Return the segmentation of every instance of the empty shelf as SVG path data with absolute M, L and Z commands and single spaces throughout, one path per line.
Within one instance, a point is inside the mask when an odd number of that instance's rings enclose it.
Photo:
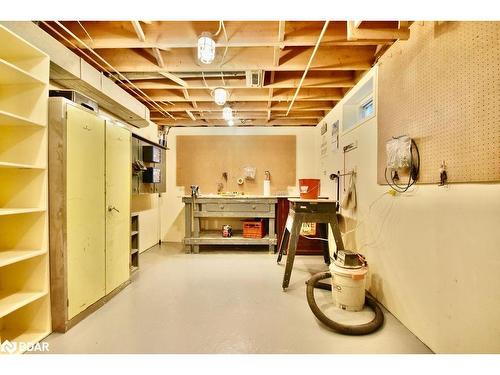
M 5 111 L 0 110 L 0 126 L 36 126 L 43 127 L 46 125 L 31 120 L 25 117 L 21 116 Z
M 0 58 L 0 84 L 11 84 L 15 85 L 24 84 L 40 84 L 45 85 L 46 83 L 31 74 L 16 66 Z
M 202 231 L 198 238 L 194 237 L 184 239 L 186 244 L 211 245 L 221 244 L 236 245 L 265 245 L 276 244 L 276 239 L 270 239 L 268 235 L 267 235 L 262 238 L 247 238 L 243 237 L 242 232 L 233 232 L 232 237 L 222 237 L 221 231 Z
M 0 318 L 30 303 L 35 301 L 44 296 L 47 295 L 47 292 L 25 292 L 21 291 L 17 292 L 10 292 L 0 291 Z
M 131 249 L 131 255 L 136 254 L 138 251 L 138 249 Z
M 5 215 L 12 215 L 29 213 L 44 212 L 45 210 L 46 209 L 36 208 L 0 208 L 0 216 Z
M 139 232 L 137 231 L 131 231 L 131 236 L 137 235 Z
M 4 250 L 0 252 L 0 267 L 1 267 L 15 263 L 35 257 L 46 253 L 46 250 Z
M 29 164 L 13 163 L 8 162 L 4 162 L 0 161 L 0 168 L 9 168 L 28 169 L 45 169 L 45 167 L 41 167 Z

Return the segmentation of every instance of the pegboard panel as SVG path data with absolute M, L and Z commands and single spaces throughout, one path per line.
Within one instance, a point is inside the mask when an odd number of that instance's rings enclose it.
M 415 139 L 421 155 L 421 166 L 420 183 L 435 183 L 439 181 L 439 168 L 443 160 L 447 164 L 448 182 L 491 182 L 500 180 L 500 22 L 414 22 L 411 28 L 411 35 L 409 41 L 397 41 L 379 61 L 378 82 L 378 184 L 385 184 L 384 173 L 386 158 L 385 144 L 391 137 L 406 134 Z
M 189 190 L 189 185 L 199 185 L 202 194 L 217 193 L 217 183 L 223 183 L 224 192 L 241 192 L 259 195 L 263 194 L 263 183 L 266 169 L 271 173 L 271 193 L 287 192 L 288 186 L 296 186 L 296 135 L 265 136 L 261 135 L 232 135 L 230 136 L 176 136 L 176 154 L 177 160 L 176 185 L 186 187 L 185 191 Z M 256 175 L 255 180 L 247 180 L 240 186 L 237 182 L 238 178 L 244 177 L 243 168 L 248 166 L 256 167 Z M 222 177 L 223 172 L 227 172 L 228 176 L 227 182 Z

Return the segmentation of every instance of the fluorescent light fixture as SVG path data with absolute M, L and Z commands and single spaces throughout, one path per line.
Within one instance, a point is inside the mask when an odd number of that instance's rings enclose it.
M 232 120 L 230 120 L 227 122 L 229 126 L 233 126 L 234 125 L 234 121 Z
M 224 88 L 220 87 L 216 88 L 215 88 L 213 92 L 214 100 L 217 105 L 223 105 L 226 103 L 227 99 L 227 92 Z
M 212 63 L 215 57 L 215 42 L 212 38 L 212 34 L 205 32 L 201 34 L 198 40 L 198 59 L 202 64 L 208 64 Z
M 233 117 L 232 110 L 230 107 L 227 106 L 223 108 L 223 118 L 227 121 L 232 120 Z

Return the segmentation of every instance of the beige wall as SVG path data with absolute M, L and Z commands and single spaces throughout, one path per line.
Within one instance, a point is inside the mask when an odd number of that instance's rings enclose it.
M 346 245 L 354 250 L 367 243 L 361 250 L 367 257 L 370 268 L 369 291 L 406 326 L 434 351 L 439 353 L 500 352 L 500 230 L 500 184 L 452 184 L 446 187 L 439 187 L 435 185 L 419 185 L 410 192 L 393 197 L 387 194 L 374 203 L 368 216 L 368 207 L 389 188 L 377 184 L 377 117 L 340 136 L 340 148 L 354 141 L 358 141 L 358 149 L 347 154 L 346 169 L 357 168 L 357 186 L 358 208 L 356 212 L 342 212 L 347 216 L 360 219 L 361 223 L 355 234 L 346 236 Z M 342 152 L 332 152 L 330 148 L 324 160 L 317 154 L 322 184 L 327 183 L 327 174 L 343 169 Z M 326 117 L 329 123 L 341 117 L 342 103 L 357 91 L 355 87 Z M 376 67 L 360 82 L 358 86 L 376 72 Z M 317 131 L 318 143 L 321 139 L 319 125 Z
M 207 127 L 205 128 L 172 128 L 168 137 L 168 146 L 171 150 L 167 152 L 167 193 L 162 195 L 161 235 L 162 241 L 181 242 L 184 237 L 184 209 L 181 197 L 183 194 L 183 187 L 176 186 L 176 135 L 297 135 L 296 169 L 298 178 L 305 176 L 317 176 L 316 152 L 315 154 L 316 145 L 315 128 L 313 127 L 302 128 L 296 127 L 260 127 L 250 128 L 236 127 L 232 128 L 228 127 Z M 297 187 L 289 187 L 289 193 L 298 194 Z

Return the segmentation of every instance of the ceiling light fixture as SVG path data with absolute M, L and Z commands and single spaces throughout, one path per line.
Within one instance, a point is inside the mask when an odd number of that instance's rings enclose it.
M 232 108 L 227 106 L 223 108 L 223 118 L 227 121 L 231 120 L 233 119 Z
M 216 88 L 213 91 L 214 100 L 217 105 L 223 105 L 226 103 L 228 94 L 227 95 L 227 91 L 224 88 L 220 87 Z
M 207 32 L 203 32 L 198 40 L 198 59 L 201 63 L 206 64 L 211 64 L 215 57 L 215 42 L 213 39 L 211 34 Z

